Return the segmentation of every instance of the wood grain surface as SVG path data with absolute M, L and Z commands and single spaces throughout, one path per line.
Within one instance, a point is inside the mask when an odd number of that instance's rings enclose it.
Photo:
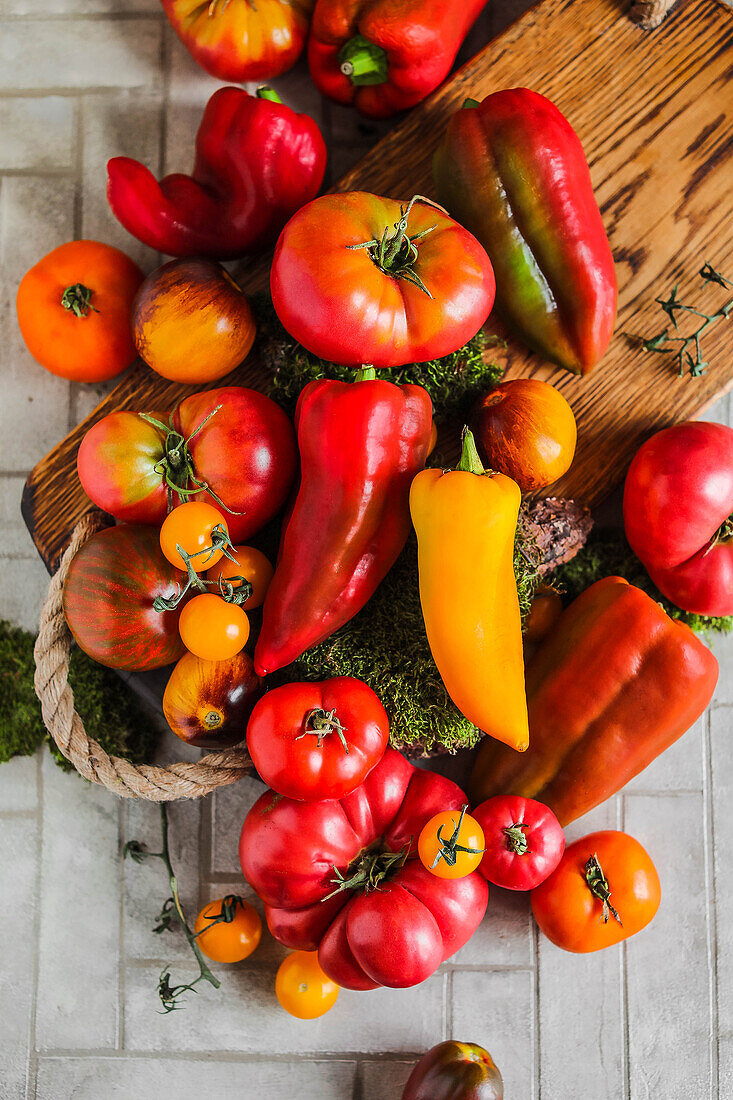
M 653 299 L 680 282 L 680 296 L 717 309 L 731 294 L 702 284 L 696 275 L 704 261 L 733 278 L 733 23 L 728 12 L 712 0 L 690 0 L 676 9 L 658 30 L 647 34 L 630 23 L 623 5 L 611 0 L 542 0 L 464 67 L 432 97 L 409 114 L 336 186 L 337 191 L 359 188 L 404 199 L 416 193 L 434 196 L 429 165 L 447 118 L 467 97 L 480 98 L 502 88 L 525 85 L 550 97 L 568 117 L 583 143 L 617 266 L 620 308 L 615 334 L 604 360 L 583 380 L 546 364 L 513 341 L 495 358 L 506 365 L 508 377 L 536 375 L 554 383 L 570 401 L 579 425 L 578 451 L 572 469 L 552 490 L 595 505 L 619 482 L 641 440 L 663 425 L 697 415 L 733 385 L 733 323 L 720 323 L 704 339 L 710 367 L 702 378 L 678 377 L 670 357 L 643 352 L 639 338 L 657 334 L 665 319 Z M 77 520 L 90 506 L 76 476 L 75 461 L 79 442 L 90 425 L 115 408 L 169 410 L 187 393 L 211 387 L 167 383 L 139 362 L 97 409 L 32 470 L 24 489 L 23 514 L 43 561 L 53 570 Z M 255 347 L 246 362 L 218 385 L 236 383 L 265 388 L 268 376 Z M 252 292 L 267 285 L 268 256 L 245 267 L 240 282 Z

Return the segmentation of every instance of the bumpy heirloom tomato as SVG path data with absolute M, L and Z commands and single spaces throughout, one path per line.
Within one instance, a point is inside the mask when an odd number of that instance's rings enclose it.
M 286 1012 L 299 1019 L 313 1019 L 322 1016 L 332 1008 L 338 996 L 339 986 L 326 975 L 320 966 L 316 952 L 296 951 L 287 956 L 278 969 L 275 986 L 277 999 Z
M 254 708 L 247 730 L 247 746 L 258 774 L 276 792 L 293 799 L 307 801 L 343 798 L 357 788 L 383 756 L 389 740 L 389 721 L 383 706 L 374 692 L 363 682 L 352 677 L 338 677 L 322 682 L 289 683 L 268 692 Z
M 198 490 L 198 499 L 222 505 L 232 541 L 237 543 L 251 536 L 275 515 L 284 503 L 298 466 L 294 429 L 284 411 L 264 394 L 248 388 L 231 386 L 194 394 L 184 399 L 171 416 L 171 427 L 156 413 L 151 424 L 143 414 L 124 411 L 110 413 L 88 430 L 79 448 L 77 468 L 84 491 L 96 505 L 124 522 L 162 524 L 168 511 L 167 496 L 185 498 Z
M 136 264 L 118 249 L 96 241 L 78 240 L 61 245 L 44 257 L 27 272 L 20 284 L 17 297 L 17 313 L 22 336 L 32 356 L 50 372 L 75 381 L 99 382 L 112 378 L 128 367 L 136 357 L 130 320 L 132 302 L 144 276 Z
M 480 1045 L 449 1040 L 438 1044 L 425 1053 L 413 1069 L 402 1095 L 402 1100 L 503 1100 L 504 1094 L 502 1077 L 490 1054 Z
M 418 839 L 418 853 L 423 866 L 438 878 L 449 879 L 461 878 L 476 870 L 481 862 L 484 848 L 484 837 L 480 824 L 471 816 L 465 813 L 469 806 L 465 805 L 460 812 L 450 811 L 438 814 L 425 824 Z
M 204 906 L 197 916 L 194 928 L 200 949 L 208 958 L 221 963 L 236 963 L 250 956 L 260 943 L 262 923 L 258 913 L 249 903 L 236 896 L 228 895 L 223 898 L 216 899 Z
M 644 564 L 652 580 L 666 597 L 683 609 L 703 615 L 723 616 L 733 614 L 733 429 L 724 425 L 705 422 L 687 422 L 661 430 L 644 443 L 633 460 L 626 479 L 623 504 L 626 535 L 632 548 Z
M 204 748 L 223 748 L 242 741 L 245 735 L 246 723 L 261 692 L 261 681 L 254 671 L 252 659 L 242 651 L 228 660 L 214 661 L 203 660 L 188 651 L 177 663 L 166 686 L 163 701 L 164 716 L 174 734 L 187 743 Z
M 349 365 L 369 364 L 375 367 L 391 367 L 445 356 L 470 340 L 486 321 L 493 303 L 495 287 L 492 266 L 484 250 L 474 237 L 448 216 L 442 208 L 418 197 L 406 207 L 394 200 L 363 192 L 322 195 L 298 211 L 289 221 L 278 240 L 271 273 L 272 301 L 283 325 L 305 348 L 325 359 Z
M 63 590 L 63 607 L 68 626 L 81 649 L 100 663 L 116 669 L 148 670 L 176 662 L 185 653 L 178 629 L 180 610 L 156 612 L 153 607 L 155 596 L 170 597 L 175 593 L 181 576 L 164 557 L 160 549 L 157 530 L 142 526 L 110 527 L 97 533 L 80 549 L 71 562 Z
M 650 857 L 638 841 L 623 832 L 609 830 L 590 834 L 569 846 L 554 873 L 532 892 L 533 914 L 541 930 L 557 946 L 576 953 L 592 952 L 613 945 L 634 935 L 651 922 L 660 904 L 661 890 L 658 874 Z
M 569 404 L 560 392 L 546 382 L 530 378 L 517 378 L 498 384 L 477 402 L 471 415 L 471 422 L 479 453 L 487 466 L 508 475 L 518 483 L 524 493 L 544 488 L 560 478 L 569 468 L 574 457 L 577 435 L 576 422 Z
M 267 922 L 273 935 L 288 947 L 318 949 L 320 965 L 331 979 L 343 987 L 365 990 L 379 986 L 408 987 L 424 980 L 471 937 L 483 917 L 488 899 L 488 885 L 477 872 L 457 880 L 439 880 L 416 860 L 415 841 L 425 823 L 439 811 L 451 808 L 458 810 L 468 801 L 460 788 L 442 776 L 416 768 L 395 750 L 389 749 L 361 786 L 340 801 L 298 802 L 267 791 L 249 811 L 241 833 L 239 852 L 244 876 L 265 902 Z
M 490 883 L 513 890 L 531 890 L 545 880 L 557 867 L 565 848 L 565 839 L 563 830 L 553 812 L 545 805 L 532 799 L 510 795 L 499 795 L 485 801 L 473 811 L 473 816 L 483 829 L 485 850 L 479 869 Z
M 133 303 L 132 326 L 136 348 L 142 359 L 161 376 L 172 381 L 197 384 L 220 379 L 243 361 L 252 347 L 256 330 L 253 314 L 244 293 L 224 268 L 210 260 L 195 257 L 174 260 L 153 271 L 142 284 Z
M 266 80 L 285 72 L 294 65 L 304 46 L 314 0 L 220 0 L 201 4 L 200 0 L 161 0 L 165 12 L 177 35 L 197 62 L 211 75 L 222 81 L 240 82 Z

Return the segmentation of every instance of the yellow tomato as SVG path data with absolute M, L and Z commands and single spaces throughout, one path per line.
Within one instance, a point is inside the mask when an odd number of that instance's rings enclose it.
M 229 895 L 224 898 L 216 899 L 202 908 L 196 919 L 194 930 L 197 936 L 197 942 L 203 954 L 215 961 L 223 963 L 235 963 L 243 960 L 251 955 L 259 944 L 262 931 L 262 922 L 257 912 L 249 903 L 238 897 Z
M 216 661 L 229 659 L 238 653 L 246 644 L 250 629 L 249 621 L 246 613 L 240 606 L 226 601 L 216 593 L 204 593 L 193 598 L 184 606 L 179 619 L 179 632 L 182 640 L 187 649 L 203 660 Z
M 317 952 L 295 951 L 286 957 L 278 969 L 275 986 L 277 999 L 286 1012 L 299 1019 L 312 1019 L 322 1016 L 332 1008 L 336 1001 L 340 987 L 328 977 L 320 967 Z
M 485 844 L 483 830 L 477 821 L 465 812 L 467 807 L 459 811 L 447 811 L 434 816 L 423 828 L 418 839 L 418 854 L 423 865 L 435 876 L 446 879 L 455 879 L 464 877 L 476 870 L 481 862 Z
M 191 565 L 195 572 L 201 572 L 218 562 L 222 555 L 222 550 L 218 548 L 210 553 L 201 553 L 212 545 L 214 527 L 220 527 L 228 535 L 228 526 L 224 515 L 214 506 L 202 501 L 189 501 L 179 505 L 170 512 L 162 524 L 160 532 L 160 544 L 164 556 L 177 568 L 185 571 L 186 567 L 178 546 L 188 555 L 197 555 L 191 558 Z
M 207 573 L 207 580 L 219 581 L 219 579 L 230 580 L 237 577 L 242 577 L 252 585 L 253 593 L 241 606 L 248 611 L 261 606 L 274 573 L 274 568 L 265 555 L 256 548 L 248 546 L 235 546 L 231 552 L 236 562 L 224 557 L 211 569 Z

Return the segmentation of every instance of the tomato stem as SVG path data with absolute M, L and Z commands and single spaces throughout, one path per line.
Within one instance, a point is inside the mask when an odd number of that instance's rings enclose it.
M 608 923 L 609 912 L 621 926 L 622 922 L 617 911 L 610 903 L 611 889 L 599 862 L 597 855 L 593 854 L 588 859 L 585 866 L 585 876 L 587 884 L 593 895 L 602 902 L 602 911 L 601 922 Z
M 175 610 L 190 590 L 195 589 L 204 593 L 208 586 L 218 586 L 219 594 L 226 602 L 241 605 L 251 597 L 253 590 L 252 584 L 242 576 L 227 578 L 220 577 L 216 580 L 208 580 L 200 576 L 191 564 L 192 559 L 206 553 L 210 558 L 216 550 L 221 550 L 223 555 L 236 564 L 236 559 L 231 552 L 234 548 L 226 530 L 222 525 L 218 524 L 211 530 L 212 544 L 192 554 L 188 554 L 180 544 L 176 544 L 176 549 L 184 564 L 187 574 L 186 584 L 182 587 L 178 584 L 176 593 L 168 597 L 156 596 L 153 602 L 153 609 L 158 613 Z
M 326 901 L 340 893 L 347 890 L 360 890 L 366 893 L 378 888 L 381 883 L 389 880 L 404 864 L 411 850 L 409 841 L 396 853 L 382 847 L 379 842 L 363 850 L 353 859 L 344 872 L 333 866 L 334 876 L 331 881 L 336 888 L 321 901 Z
M 345 247 L 351 250 L 366 249 L 371 259 L 384 273 L 393 277 L 403 279 L 415 285 L 432 300 L 433 296 L 415 270 L 414 265 L 418 257 L 416 242 L 434 230 L 436 226 L 431 226 L 410 237 L 407 232 L 409 216 L 415 202 L 420 201 L 436 207 L 435 203 L 421 195 L 414 195 L 406 207 L 401 207 L 401 216 L 394 226 L 394 233 L 390 234 L 388 225 L 380 238 Z
M 519 822 L 504 828 L 503 832 L 507 840 L 507 849 L 518 855 L 528 854 L 529 852 L 527 837 L 522 830 L 528 829 L 528 824 Z
M 192 982 L 178 985 L 170 985 L 170 970 L 167 965 L 161 972 L 158 983 L 158 992 L 165 1014 L 182 1007 L 179 1001 L 185 992 L 192 991 L 199 982 L 206 981 L 216 988 L 220 988 L 221 982 L 212 974 L 196 941 L 199 934 L 194 934 L 188 924 L 180 899 L 177 879 L 171 862 L 168 839 L 168 822 L 166 804 L 160 803 L 162 843 L 160 852 L 149 852 L 145 845 L 135 840 L 128 841 L 123 850 L 123 858 L 128 856 L 136 862 L 141 863 L 150 858 L 158 858 L 163 862 L 167 870 L 171 893 L 162 908 L 158 924 L 153 930 L 157 933 L 171 929 L 171 919 L 174 913 L 184 933 L 199 966 L 199 975 Z M 234 918 L 220 915 L 216 920 L 230 920 Z
M 436 834 L 440 847 L 431 866 L 434 870 L 442 858 L 450 866 L 455 866 L 458 858 L 458 853 L 479 854 L 485 851 L 485 849 L 476 849 L 459 845 L 457 841 L 468 806 L 464 805 L 461 810 L 459 819 L 457 824 L 454 823 L 454 830 L 449 839 L 445 841 L 442 836 L 442 824 Z
M 74 313 L 77 318 L 85 318 L 88 314 L 89 310 L 99 313 L 99 310 L 91 304 L 92 290 L 80 283 L 66 287 L 62 294 L 61 301 L 62 307 L 66 310 Z
M 344 734 L 348 728 L 342 725 L 336 715 L 335 708 L 327 712 L 322 708 L 315 708 L 306 715 L 304 722 L 304 730 L 296 736 L 295 740 L 299 740 L 309 734 L 317 736 L 316 748 L 321 748 L 324 738 L 329 734 L 335 732 L 339 738 L 346 754 L 349 755 L 349 749 Z

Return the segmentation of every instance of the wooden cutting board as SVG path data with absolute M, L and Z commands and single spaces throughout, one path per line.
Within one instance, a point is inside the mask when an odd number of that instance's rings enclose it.
M 543 0 L 492 42 L 428 100 L 410 113 L 336 187 L 336 191 L 360 188 L 399 198 L 434 194 L 430 170 L 432 154 L 448 118 L 468 96 L 479 99 L 501 88 L 525 85 L 550 97 L 567 116 L 581 137 L 617 265 L 620 310 L 615 335 L 603 362 L 583 380 L 547 365 L 513 341 L 496 359 L 506 362 L 508 377 L 533 375 L 552 381 L 570 401 L 579 425 L 579 444 L 574 466 L 554 490 L 594 505 L 619 482 L 640 442 L 660 426 L 696 415 L 733 385 L 733 323 L 721 323 L 705 337 L 705 356 L 711 364 L 704 377 L 680 379 L 667 357 L 641 351 L 639 339 L 660 332 L 664 318 L 653 300 L 679 282 L 681 297 L 716 309 L 732 295 L 714 286 L 703 287 L 696 274 L 705 260 L 733 279 L 733 18 L 713 0 L 687 0 L 653 33 L 632 25 L 618 0 Z M 92 423 L 116 408 L 170 410 L 184 394 L 205 388 L 167 383 L 139 363 L 95 411 L 34 468 L 25 486 L 22 511 L 37 547 L 48 567 L 53 571 L 75 523 L 90 506 L 76 476 L 75 459 L 79 442 Z M 243 365 L 216 385 L 237 383 L 264 388 L 267 374 L 255 350 Z M 250 265 L 241 281 L 246 290 L 267 286 L 268 258 Z

